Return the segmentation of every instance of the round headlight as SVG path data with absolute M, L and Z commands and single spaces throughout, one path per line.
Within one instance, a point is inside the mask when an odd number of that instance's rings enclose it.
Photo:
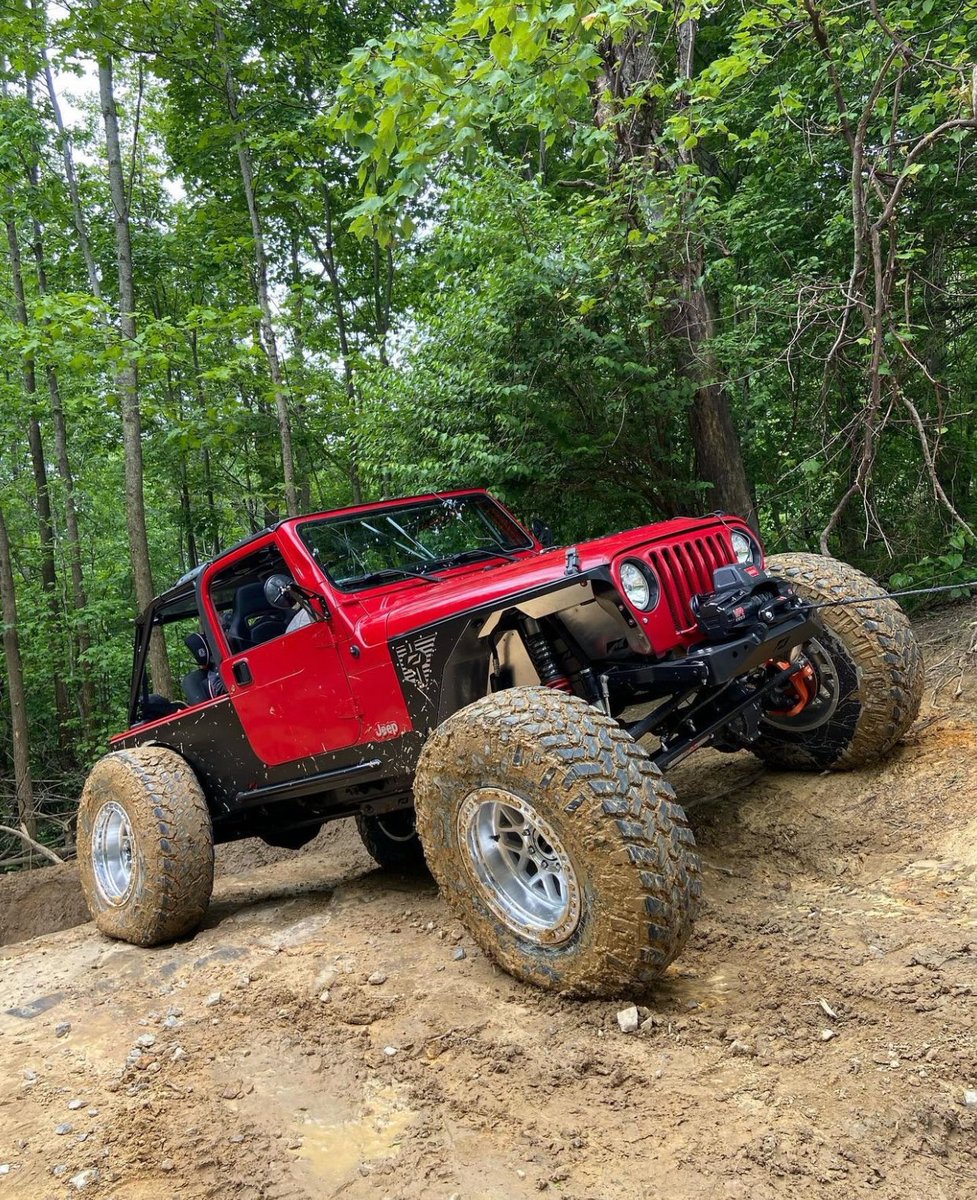
M 654 607 L 658 600 L 660 591 L 657 581 L 646 568 L 638 563 L 629 560 L 624 562 L 619 570 L 622 588 L 627 599 L 638 610 L 647 611 Z
M 731 535 L 732 546 L 738 562 L 742 564 L 752 564 L 757 562 L 759 558 L 759 549 L 756 543 L 748 535 L 741 531 L 734 530 Z

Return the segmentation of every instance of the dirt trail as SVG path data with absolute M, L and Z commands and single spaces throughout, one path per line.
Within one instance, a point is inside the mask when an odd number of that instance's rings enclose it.
M 516 984 L 477 952 L 426 881 L 390 878 L 372 869 L 351 828 L 339 827 L 313 851 L 248 869 L 244 854 L 220 880 L 207 928 L 183 943 L 147 952 L 105 941 L 88 924 L 0 950 L 0 1172 L 0 1198 L 72 1196 L 382 1200 L 517 1198 L 546 1193 L 581 1200 L 875 1196 L 962 1199 L 977 1194 L 977 1107 L 964 1102 L 977 1085 L 977 696 L 966 671 L 960 696 L 946 683 L 904 746 L 880 769 L 824 777 L 765 773 L 747 756 L 706 755 L 676 774 L 705 861 L 706 907 L 691 945 L 651 996 L 573 1003 Z M 922 628 L 936 683 L 965 657 L 974 612 L 960 610 Z M 615 1013 L 631 1001 L 648 1006 L 652 1023 L 639 1034 L 621 1034 Z

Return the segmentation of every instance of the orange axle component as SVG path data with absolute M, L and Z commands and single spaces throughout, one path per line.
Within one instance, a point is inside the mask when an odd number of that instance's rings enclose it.
M 813 701 L 817 694 L 818 688 L 816 673 L 812 664 L 807 662 L 786 683 L 793 691 L 797 698 L 796 703 L 791 707 L 786 709 L 770 710 L 772 715 L 783 717 L 792 717 L 797 715 L 801 712 Z M 777 661 L 774 665 L 780 670 L 786 670 L 791 666 L 791 662 Z

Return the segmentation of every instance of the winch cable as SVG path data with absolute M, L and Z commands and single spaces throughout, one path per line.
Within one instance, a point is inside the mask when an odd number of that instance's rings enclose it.
M 813 610 L 846 605 L 855 605 L 873 603 L 881 600 L 901 598 L 906 596 L 923 595 L 970 589 L 977 589 L 977 581 L 966 582 L 885 592 L 872 596 L 839 599 L 835 601 L 827 601 L 807 606 Z

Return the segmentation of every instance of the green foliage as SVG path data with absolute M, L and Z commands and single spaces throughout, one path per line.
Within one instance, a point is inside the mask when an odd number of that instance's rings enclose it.
M 138 368 L 147 513 L 157 587 L 284 512 L 280 435 L 255 286 L 256 245 L 241 175 L 242 151 L 251 161 L 304 508 L 459 484 L 485 485 L 570 539 L 716 505 L 713 483 L 699 476 L 693 429 L 703 389 L 719 388 L 735 425 L 768 548 L 828 547 L 896 586 L 969 578 L 977 523 L 977 343 L 972 80 L 974 5 L 895 2 L 868 5 L 668 5 L 641 0 L 480 6 L 469 0 L 396 12 L 378 0 L 352 6 L 261 0 L 112 0 L 46 11 L 18 0 L 0 13 L 0 210 L 19 240 L 29 321 L 18 320 L 9 260 L 0 260 L 0 501 L 11 532 L 37 776 L 74 779 L 125 718 L 134 591 L 127 539 L 116 366 L 130 359 Z M 97 100 L 89 95 L 71 129 L 80 205 L 102 287 L 100 301 L 91 291 L 43 69 L 46 54 L 60 81 L 113 54 L 132 222 L 137 338 L 123 340 L 116 315 L 114 225 Z M 66 528 L 68 488 L 56 461 L 48 372 L 55 372 L 67 431 L 87 604 L 75 609 Z M 56 604 L 42 588 L 36 490 L 26 432 L 33 417 L 43 438 L 55 528 Z M 685 16 L 697 19 L 696 50 L 686 79 L 679 48 Z M 704 299 L 710 327 L 691 344 L 690 293 Z M 77 698 L 86 677 L 95 691 L 92 720 L 84 720 Z M 0 724 L 0 776 L 8 775 L 8 727 Z M 57 715 L 55 679 L 65 681 L 70 712 Z M 41 288 L 33 246 L 42 245 L 47 287 Z M 27 391 L 24 368 L 34 363 L 37 391 Z
M 499 163 L 487 163 L 476 180 L 456 177 L 447 185 L 437 234 L 429 238 L 406 283 L 422 298 L 398 347 L 397 365 L 373 378 L 360 443 L 381 492 L 400 492 L 453 485 L 488 485 L 521 508 L 552 521 L 568 538 L 697 506 L 695 490 L 689 481 L 689 445 L 683 422 L 689 395 L 668 376 L 667 361 L 661 361 L 659 319 L 644 310 L 643 260 L 629 248 L 607 242 L 602 207 L 586 198 L 565 209 L 535 180 L 526 181 Z

